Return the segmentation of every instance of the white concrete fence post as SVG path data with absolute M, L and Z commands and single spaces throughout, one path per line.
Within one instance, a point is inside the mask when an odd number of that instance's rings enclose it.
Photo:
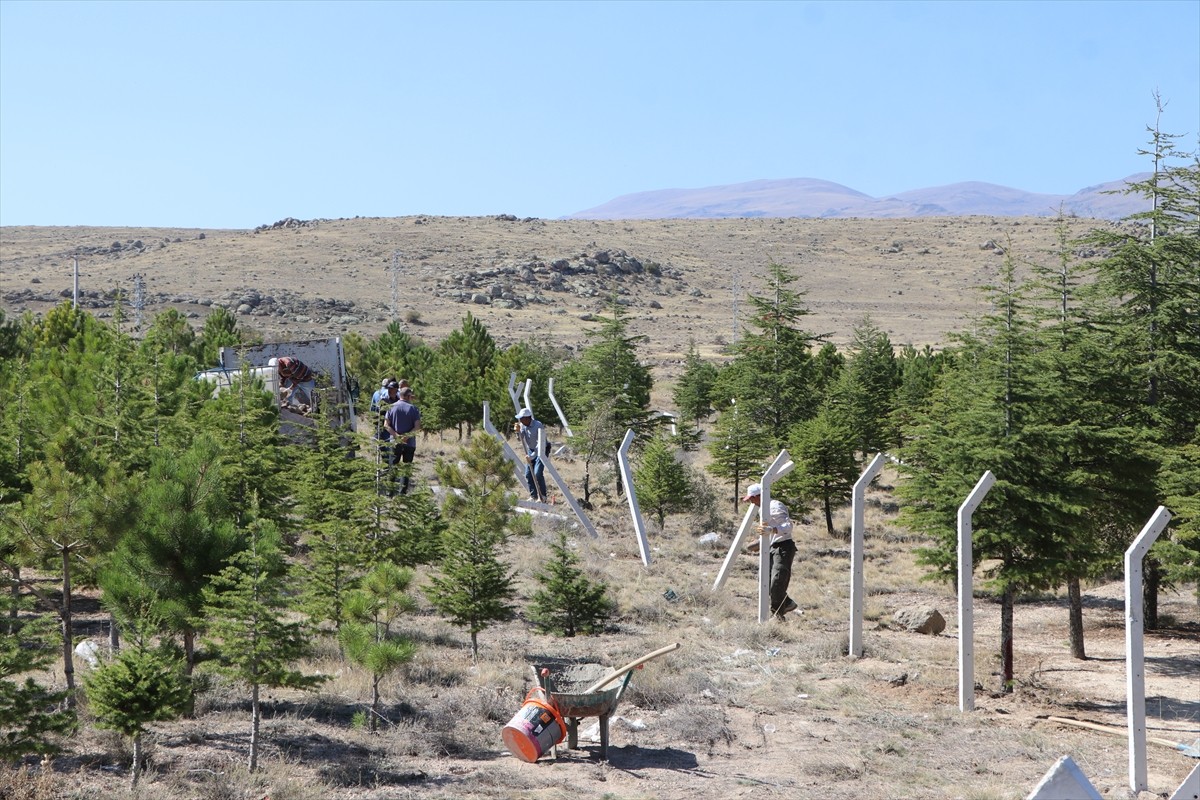
M 959 686 L 959 708 L 963 713 L 974 709 L 973 587 L 972 515 L 995 482 L 995 477 L 990 470 L 984 473 L 959 509 L 957 514 L 958 546 Z
M 1134 793 L 1146 791 L 1148 787 L 1146 750 L 1143 591 L 1143 558 L 1170 521 L 1171 513 L 1160 505 L 1124 554 L 1126 625 L 1126 681 L 1129 764 L 1129 786 Z
M 641 514 L 636 495 L 632 472 L 628 458 L 629 448 L 635 437 L 635 432 L 629 428 L 618 451 L 618 460 L 623 479 L 630 511 L 638 541 L 639 550 L 643 564 L 648 567 L 651 561 L 644 520 Z
M 850 616 L 849 655 L 853 658 L 861 658 L 863 651 L 863 639 L 862 634 L 863 620 L 864 590 L 865 512 L 864 508 L 866 488 L 882 469 L 885 460 L 883 453 L 878 453 L 866 468 L 854 485 L 852 496 L 853 512 L 851 534 Z

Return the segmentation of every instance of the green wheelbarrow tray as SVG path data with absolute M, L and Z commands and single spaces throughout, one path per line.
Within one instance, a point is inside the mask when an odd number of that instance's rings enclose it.
M 583 691 L 608 674 L 611 669 L 599 664 L 546 664 L 533 666 L 539 682 L 557 708 L 567 724 L 567 744 L 569 749 L 578 749 L 578 725 L 581 718 L 598 717 L 600 734 L 600 760 L 607 760 L 609 722 L 632 676 L 635 667 L 627 670 L 623 678 L 610 689 L 588 692 Z

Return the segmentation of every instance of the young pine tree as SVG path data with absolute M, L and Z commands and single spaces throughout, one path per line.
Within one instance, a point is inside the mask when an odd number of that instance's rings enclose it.
M 30 754 L 50 754 L 59 750 L 54 737 L 69 732 L 75 725 L 75 713 L 61 708 L 68 693 L 49 690 L 28 674 L 43 669 L 54 660 L 57 635 L 52 618 L 43 616 L 8 617 L 10 611 L 28 611 L 28 604 L 12 595 L 6 585 L 0 593 L 0 613 L 5 619 L 0 625 L 0 764 L 7 764 Z
M 123 648 L 115 659 L 104 664 L 85 678 L 84 684 L 90 708 L 96 718 L 98 727 L 115 730 L 132 739 L 133 749 L 131 787 L 137 787 L 143 764 L 142 738 L 150 723 L 173 719 L 186 712 L 191 700 L 191 688 L 184 670 L 185 664 L 178 650 L 167 645 L 151 647 L 145 635 L 134 636 L 134 643 Z
M 542 588 L 533 595 L 528 617 L 540 629 L 570 638 L 579 633 L 591 634 L 600 631 L 616 609 L 615 602 L 608 597 L 606 584 L 592 582 L 579 567 L 579 558 L 571 550 L 565 533 L 560 533 L 557 542 L 551 545 L 552 557 L 535 576 Z
M 634 475 L 634 480 L 640 505 L 655 515 L 661 530 L 667 513 L 678 513 L 691 507 L 693 493 L 686 468 L 676 457 L 673 444 L 665 436 L 657 436 L 647 444 Z
M 473 660 L 478 658 L 478 634 L 494 623 L 510 619 L 515 615 L 511 601 L 515 595 L 514 580 L 509 567 L 499 559 L 499 553 L 507 538 L 507 529 L 512 519 L 512 500 L 510 491 L 515 484 L 515 475 L 497 440 L 485 434 L 477 434 L 459 453 L 460 464 L 441 461 L 436 468 L 441 484 L 448 489 L 442 513 L 447 525 L 442 544 L 443 559 L 425 591 L 431 602 L 453 624 L 470 631 Z
M 208 627 L 204 637 L 217 657 L 217 672 L 249 685 L 251 692 L 251 732 L 249 762 L 250 771 L 257 770 L 261 716 L 261 687 L 313 688 L 325 679 L 320 676 L 306 676 L 292 668 L 294 662 L 309 652 L 311 639 L 304 623 L 288 621 L 288 576 L 283 557 L 280 536 L 274 524 L 267 520 L 252 520 L 247 533 L 248 547 L 232 557 L 231 563 L 204 588 L 205 605 L 203 614 Z
M 412 610 L 416 605 L 407 593 L 413 577 L 412 571 L 386 562 L 378 565 L 364 578 L 359 588 L 348 595 L 346 601 L 346 622 L 339 632 L 339 642 L 349 659 L 372 673 L 372 700 L 368 726 L 371 732 L 376 732 L 380 716 L 380 683 L 388 675 L 412 659 L 416 650 L 415 644 L 396 633 L 392 628 L 401 615 Z

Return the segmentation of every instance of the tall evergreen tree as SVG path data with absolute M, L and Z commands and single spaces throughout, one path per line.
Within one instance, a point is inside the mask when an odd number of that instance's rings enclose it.
M 842 406 L 855 438 L 855 448 L 865 456 L 870 453 L 886 451 L 896 444 L 899 436 L 893 427 L 893 421 L 899 377 L 893 346 L 888 336 L 872 322 L 868 314 L 854 328 L 849 361 L 843 376 L 835 384 L 839 402 Z
M 742 405 L 741 412 L 754 416 L 758 428 L 769 434 L 776 449 L 784 448 L 791 425 L 815 415 L 819 404 L 812 382 L 812 346 L 818 338 L 799 327 L 801 319 L 810 313 L 801 300 L 805 294 L 790 287 L 798 278 L 782 264 L 770 263 L 766 296 L 749 295 L 752 311 L 750 326 L 736 345 L 736 359 L 720 373 L 719 394 L 725 397 L 736 397 Z
M 709 472 L 732 483 L 733 489 L 731 500 L 736 514 L 741 497 L 740 486 L 754 482 L 755 477 L 761 475 L 771 453 L 773 442 L 769 433 L 760 427 L 754 414 L 745 412 L 738 403 L 734 402 L 719 412 L 708 447 L 712 461 L 706 466 Z
M 494 340 L 481 321 L 468 312 L 459 329 L 450 333 L 438 346 L 436 359 L 426 379 L 422 397 L 425 403 L 422 413 L 424 427 L 430 430 L 457 428 L 461 440 L 465 424 L 467 437 L 481 420 L 483 401 L 494 396 L 493 388 L 498 378 L 493 367 L 499 352 Z
M 997 483 L 973 517 L 973 552 L 976 562 L 991 561 L 986 574 L 1001 600 L 1001 660 L 1004 691 L 1011 691 L 1013 683 L 1013 607 L 1020 591 L 1043 590 L 1055 584 L 1066 549 L 1058 533 L 1077 506 L 1079 496 L 1069 477 L 1059 474 L 1063 441 L 1060 430 L 1037 415 L 1041 404 L 1056 401 L 1038 381 L 1044 363 L 1036 357 L 1037 338 L 1022 287 L 1015 281 L 1013 261 L 1006 259 L 998 285 L 988 289 L 994 312 L 980 320 L 977 335 L 965 335 L 953 370 L 942 374 L 929 411 L 924 415 L 903 455 L 902 468 L 909 478 L 897 488 L 907 502 L 901 513 L 906 524 L 935 538 L 935 545 L 918 552 L 921 562 L 933 567 L 935 576 L 953 579 L 957 560 L 956 511 L 984 470 L 995 473 Z
M 797 466 L 795 472 L 779 483 L 782 492 L 795 491 L 806 503 L 815 500 L 820 502 L 829 536 L 836 534 L 833 522 L 833 508 L 849 499 L 859 470 L 854 454 L 856 446 L 861 440 L 836 406 L 827 404 L 817 416 L 793 426 L 788 452 Z
M 222 478 L 223 465 L 218 444 L 211 436 L 199 436 L 188 450 L 178 454 L 164 449 L 154 452 L 141 503 L 139 518 L 134 529 L 122 537 L 110 556 L 104 559 L 99 582 L 104 591 L 104 604 L 127 624 L 135 622 L 147 612 L 162 623 L 164 630 L 181 638 L 187 671 L 190 675 L 195 663 L 196 621 L 203 605 L 203 590 L 245 543 L 233 524 L 233 513 Z
M 690 340 L 684 370 L 673 389 L 673 400 L 683 419 L 701 423 L 713 413 L 713 393 L 718 373 L 717 367 L 700 357 L 694 340 Z

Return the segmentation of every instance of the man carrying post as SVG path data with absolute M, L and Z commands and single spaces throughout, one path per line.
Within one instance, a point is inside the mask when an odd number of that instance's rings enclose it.
M 760 541 L 749 544 L 748 549 L 752 552 L 757 552 L 761 545 L 761 537 L 770 534 L 769 548 L 769 562 L 770 566 L 769 589 L 772 616 L 784 622 L 786 614 L 797 609 L 797 604 L 788 595 L 793 562 L 797 549 L 792 537 L 793 526 L 788 509 L 781 501 L 771 499 L 769 513 L 763 514 L 760 526 Z M 753 482 L 742 500 L 761 508 L 762 484 Z
M 525 477 L 531 501 L 546 503 L 548 496 L 544 474 L 543 454 L 538 451 L 539 433 L 545 430 L 543 424 L 535 419 L 530 408 L 522 408 L 516 416 L 517 422 L 514 427 L 520 439 L 525 452 L 526 468 Z

